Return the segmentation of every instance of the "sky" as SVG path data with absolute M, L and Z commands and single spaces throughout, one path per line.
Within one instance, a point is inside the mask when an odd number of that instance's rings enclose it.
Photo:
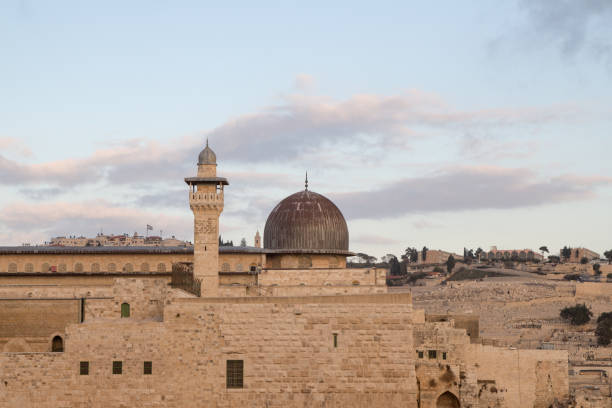
M 554 254 L 563 246 L 582 246 L 601 252 L 612 248 L 612 24 L 612 4 L 609 0 L 423 1 L 326 1 L 296 2 L 106 1 L 102 2 L 7 0 L 0 2 L 0 245 L 37 244 L 58 236 L 145 232 L 147 223 L 158 233 L 192 241 L 193 224 L 184 177 L 195 176 L 198 154 L 208 138 L 218 160 L 218 174 L 230 180 L 219 228 L 224 239 L 252 243 L 256 230 L 263 231 L 268 213 L 283 198 L 304 188 L 304 173 L 309 172 L 309 188 L 334 200 L 347 219 L 351 250 L 375 255 L 400 254 L 408 247 L 462 251 L 463 247 L 536 248 L 546 244 Z

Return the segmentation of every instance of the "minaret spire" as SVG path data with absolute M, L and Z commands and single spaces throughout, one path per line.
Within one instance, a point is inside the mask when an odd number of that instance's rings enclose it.
M 307 172 L 306 170 L 305 183 L 305 191 L 308 191 L 308 177 Z

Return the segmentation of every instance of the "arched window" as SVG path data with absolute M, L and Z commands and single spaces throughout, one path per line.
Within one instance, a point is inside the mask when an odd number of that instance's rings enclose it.
M 127 303 L 122 303 L 121 306 L 121 318 L 126 318 L 130 317 L 130 305 Z
M 53 337 L 52 341 L 51 350 L 53 352 L 63 352 L 64 350 L 63 341 L 62 337 L 58 335 L 58 336 Z
M 301 268 L 308 268 L 312 267 L 312 259 L 309 257 L 311 256 L 303 255 L 298 257 L 298 267 Z
M 157 266 L 157 272 L 166 272 L 166 265 L 163 263 L 159 263 Z
M 83 271 L 83 264 L 79 262 L 76 262 L 74 266 L 74 272 L 78 273 L 82 273 Z
M 228 263 L 223 263 L 222 266 L 221 271 L 224 272 L 229 272 L 230 270 L 230 264 Z
M 32 273 L 34 268 L 33 269 L 33 264 L 31 263 L 27 263 L 25 266 L 25 272 L 28 273 Z
M 237 272 L 241 272 L 243 271 L 243 267 L 242 264 L 238 263 L 237 265 L 236 263 L 235 271 Z
M 133 265 L 130 263 L 128 263 L 124 265 L 123 270 L 125 272 L 133 272 Z
M 41 267 L 41 272 L 49 272 L 50 267 L 48 263 L 43 263 Z
M 11 273 L 16 273 L 17 271 L 17 264 L 15 263 L 10 263 L 8 267 L 8 272 Z
M 66 264 L 62 263 L 63 264 L 59 264 L 58 268 L 58 272 L 66 272 Z
M 113 263 L 109 263 L 107 267 L 108 272 L 116 272 L 116 265 Z
M 97 263 L 93 263 L 91 266 L 91 272 L 97 273 L 100 272 L 100 265 Z
M 142 263 L 141 266 L 141 272 L 149 272 L 149 264 L 147 263 Z

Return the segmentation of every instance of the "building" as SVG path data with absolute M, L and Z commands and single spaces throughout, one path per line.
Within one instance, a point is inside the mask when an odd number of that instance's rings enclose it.
M 581 263 L 582 259 L 586 258 L 588 262 L 595 260 L 600 260 L 600 254 L 586 248 L 581 247 L 579 248 L 571 248 L 571 254 L 567 261 L 569 263 Z M 559 254 L 560 252 L 560 256 L 562 252 L 560 249 Z
M 490 261 L 499 260 L 529 261 L 531 262 L 536 261 L 543 261 L 543 256 L 530 249 L 519 249 L 499 250 L 496 246 L 492 246 L 489 252 L 481 254 L 481 259 L 486 259 Z
M 98 234 L 95 238 L 79 237 L 55 237 L 51 239 L 47 246 L 65 246 L 72 247 L 95 246 L 183 246 L 188 246 L 192 244 L 177 239 L 173 236 L 165 239 L 160 236 L 141 236 L 136 233 L 132 236 L 127 234 L 115 235 L 110 235 Z
M 197 176 L 184 179 L 189 187 L 189 202 L 194 215 L 194 247 L 0 247 L 0 407 L 92 407 L 125 406 L 175 407 L 195 406 L 248 407 L 485 407 L 548 406 L 568 398 L 568 356 L 566 351 L 498 348 L 479 343 L 477 321 L 459 316 L 426 316 L 422 310 L 413 310 L 411 293 L 388 293 L 385 283 L 386 270 L 346 267 L 346 256 L 350 256 L 348 228 L 340 210 L 325 197 L 306 188 L 282 200 L 270 213 L 264 230 L 263 247 L 218 247 L 218 224 L 228 180 L 216 175 L 217 157 L 208 145 L 199 155 Z
M 445 264 L 450 256 L 452 255 L 456 261 L 464 260 L 462 256 L 451 252 L 440 250 L 427 250 L 425 254 L 425 259 L 423 259 L 423 252 L 418 250 L 418 264 L 427 265 L 438 265 Z

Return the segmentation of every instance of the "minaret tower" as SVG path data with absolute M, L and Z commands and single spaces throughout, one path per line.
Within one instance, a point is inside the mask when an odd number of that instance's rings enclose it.
M 227 179 L 216 176 L 216 155 L 208 145 L 207 139 L 206 146 L 199 155 L 197 177 L 185 178 L 185 182 L 190 186 L 189 197 L 190 207 L 194 215 L 194 249 L 193 268 L 194 278 L 201 282 L 201 296 L 208 297 L 214 297 L 219 296 L 219 247 L 218 243 L 219 229 L 219 218 L 224 206 L 224 186 L 229 184 Z
M 254 238 L 254 247 L 259 248 L 261 248 L 261 237 L 259 232 L 257 229 L 257 231 Z

